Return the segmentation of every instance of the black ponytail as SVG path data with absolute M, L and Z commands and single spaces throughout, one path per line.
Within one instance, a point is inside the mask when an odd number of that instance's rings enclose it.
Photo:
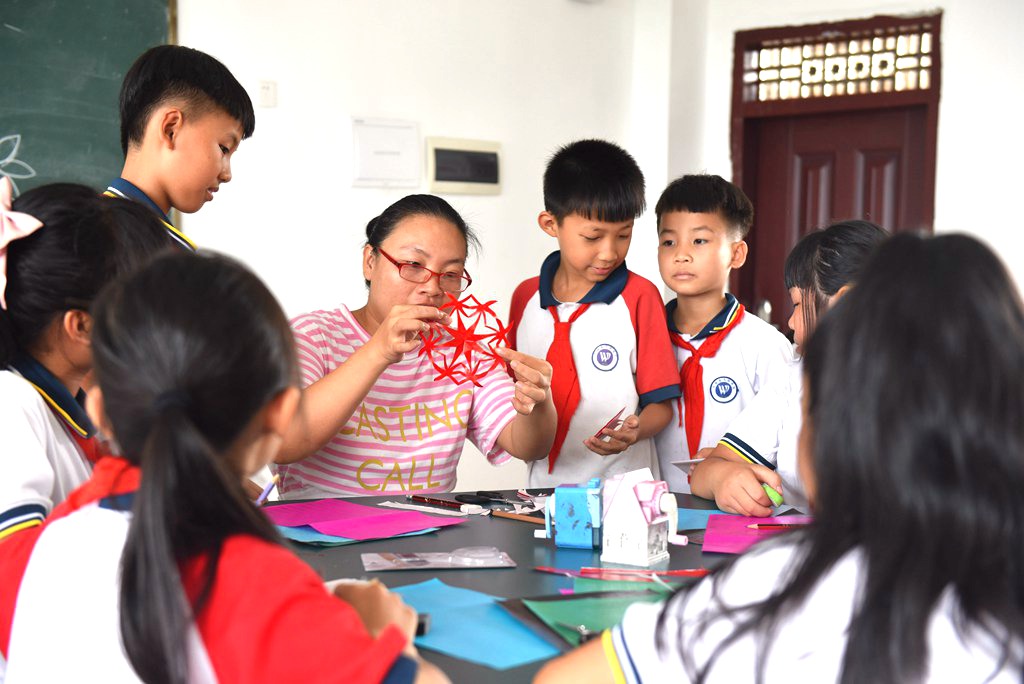
M 28 236 L 14 241 L 8 246 L 6 299 L 7 309 L 0 309 L 0 368 L 6 367 L 18 353 L 31 350 L 54 319 L 70 309 L 87 309 L 103 285 L 119 276 L 132 270 L 172 243 L 165 229 L 151 211 L 130 200 L 104 197 L 83 185 L 59 183 L 35 188 L 18 197 L 13 203 L 12 210 L 29 214 L 43 223 L 43 227 Z
M 93 342 L 95 368 L 108 418 L 125 457 L 141 465 L 142 479 L 132 507 L 133 517 L 122 558 L 120 603 L 121 631 L 125 650 L 139 677 L 148 682 L 188 682 L 187 634 L 194 617 L 201 612 L 210 593 L 224 540 L 235 535 L 248 535 L 271 542 L 281 541 L 274 528 L 243 493 L 241 465 L 230 460 L 236 440 L 258 411 L 285 388 L 298 385 L 297 365 L 291 333 L 283 312 L 264 285 L 240 264 L 222 257 L 179 253 L 166 255 L 104 292 L 96 303 Z M 179 574 L 180 565 L 195 558 L 204 562 L 198 595 L 186 597 Z

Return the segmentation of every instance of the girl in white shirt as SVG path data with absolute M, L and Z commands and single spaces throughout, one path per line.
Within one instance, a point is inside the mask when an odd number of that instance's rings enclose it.
M 101 286 L 174 243 L 154 216 L 144 207 L 127 200 L 102 197 L 89 187 L 70 184 L 53 184 L 30 190 L 11 202 L 12 189 L 8 178 L 0 178 L 0 455 L 0 541 L 24 529 L 38 525 L 69 492 L 88 478 L 101 446 L 95 438 L 96 431 L 82 408 L 92 366 L 89 338 L 91 329 L 90 304 Z
M 796 466 L 796 436 L 800 428 L 800 361 L 797 357 L 788 373 L 777 375 L 731 423 L 717 446 L 698 454 L 709 457 L 694 469 L 691 482 L 692 493 L 711 499 L 724 511 L 746 515 L 765 516 L 772 514 L 772 504 L 763 486 L 767 484 L 783 494 L 786 503 L 807 511 L 807 499 Z M 808 234 L 792 249 L 786 260 L 784 278 L 793 306 L 789 323 L 799 355 L 815 328 L 817 319 L 855 284 L 860 271 L 873 251 L 889 234 L 869 221 L 847 220 Z
M 810 526 L 760 545 L 670 598 L 663 606 L 630 608 L 621 624 L 590 644 L 547 665 L 537 681 L 640 682 L 838 681 L 843 682 L 1021 682 L 1024 666 L 1024 523 L 1019 495 L 1024 489 L 1024 391 L 1024 308 L 1000 259 L 975 239 L 960 235 L 928 237 L 902 233 L 881 246 L 856 287 L 825 316 L 806 348 L 802 428 L 798 462 L 816 516 Z

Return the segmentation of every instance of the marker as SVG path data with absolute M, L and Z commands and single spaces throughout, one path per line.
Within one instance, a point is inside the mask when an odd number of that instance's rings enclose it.
M 407 495 L 406 499 L 414 502 L 432 505 L 457 510 L 461 510 L 463 504 L 453 501 L 418 495 Z
M 763 488 L 774 506 L 781 506 L 784 502 L 783 496 L 773 487 L 766 483 L 762 483 Z
M 755 523 L 746 526 L 748 529 L 769 530 L 777 530 L 804 527 L 809 523 Z
M 270 481 L 264 488 L 255 501 L 255 505 L 262 505 L 267 499 L 269 495 L 279 480 L 279 474 L 275 474 Z

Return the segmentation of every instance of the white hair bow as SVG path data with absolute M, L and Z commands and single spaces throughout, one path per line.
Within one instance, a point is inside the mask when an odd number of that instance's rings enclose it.
M 13 194 L 11 180 L 4 175 L 0 180 L 0 308 L 7 309 L 5 294 L 7 282 L 7 254 L 8 246 L 12 241 L 30 235 L 44 225 L 39 220 L 25 213 L 11 211 Z

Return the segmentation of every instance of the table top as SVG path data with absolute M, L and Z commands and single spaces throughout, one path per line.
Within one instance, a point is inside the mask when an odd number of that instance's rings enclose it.
M 534 532 L 543 526 L 510 519 L 471 515 L 464 524 L 442 528 L 437 532 L 425 535 L 366 542 L 345 546 L 324 548 L 293 544 L 295 552 L 326 580 L 347 577 L 361 578 L 368 576 L 362 565 L 361 554 L 376 552 L 443 552 L 470 546 L 494 546 L 507 553 L 517 564 L 516 568 L 390 571 L 372 573 L 373 577 L 392 588 L 421 582 L 437 577 L 452 586 L 467 588 L 505 598 L 518 598 L 557 594 L 559 590 L 572 587 L 572 578 L 534 571 L 535 565 L 574 569 L 584 566 L 601 566 L 600 551 L 557 548 L 552 540 L 534 538 Z M 495 670 L 421 648 L 421 656 L 444 670 L 454 683 L 484 681 L 491 683 L 529 682 L 542 665 L 542 661 L 502 671 Z M 680 569 L 714 565 L 723 559 L 716 553 L 704 558 L 699 545 L 675 546 L 669 545 L 670 558 L 653 569 Z M 690 495 L 676 494 L 680 508 L 714 509 L 713 502 Z M 405 499 L 395 496 L 353 498 L 360 504 L 374 505 L 382 501 Z

